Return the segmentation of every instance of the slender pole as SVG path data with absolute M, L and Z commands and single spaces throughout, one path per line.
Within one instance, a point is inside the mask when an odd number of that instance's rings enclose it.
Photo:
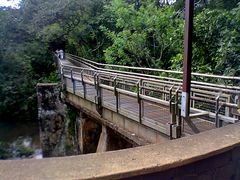
M 189 107 L 190 102 L 190 98 L 191 78 L 191 71 L 192 51 L 192 42 L 193 22 L 193 18 L 194 4 L 194 0 L 186 0 L 185 3 L 185 26 L 184 45 L 184 67 L 183 72 L 184 70 L 183 79 L 183 85 L 182 100 L 181 115 L 184 119 L 189 117 L 190 105 Z
M 195 133 L 199 133 L 198 129 L 195 125 L 190 119 L 189 117 L 190 111 L 190 99 L 191 79 L 191 71 L 192 51 L 192 44 L 193 24 L 193 20 L 194 4 L 194 0 L 186 0 L 185 3 L 185 25 L 184 44 L 184 68 L 183 73 L 184 71 L 183 78 L 183 90 L 182 94 L 181 113 L 181 117 L 182 115 L 184 122 L 182 123 L 186 122 L 189 126 Z

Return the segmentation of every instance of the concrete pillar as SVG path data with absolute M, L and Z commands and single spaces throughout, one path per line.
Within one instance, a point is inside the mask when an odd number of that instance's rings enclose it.
M 91 119 L 85 114 L 81 112 L 80 113 L 80 120 L 79 124 L 78 133 L 79 144 L 80 154 L 94 153 L 96 152 L 99 139 L 101 131 L 101 125 L 100 125 L 93 120 Z
M 108 147 L 108 139 L 109 139 L 106 126 L 103 125 L 102 127 L 102 131 L 100 136 L 97 148 L 97 152 L 96 150 L 97 153 L 102 152 L 106 152 Z
M 79 127 L 78 134 L 79 144 L 80 154 L 83 154 L 84 152 L 84 137 L 85 139 L 84 135 L 85 136 L 84 132 L 84 128 L 85 120 L 83 117 L 82 118 L 80 114 L 80 118 Z
M 129 142 L 124 139 L 121 135 L 112 129 L 106 126 L 102 125 L 102 131 L 99 140 L 97 148 L 97 153 L 101 152 L 112 151 L 129 148 L 133 147 L 133 145 Z
M 37 84 L 38 110 L 38 116 L 40 128 L 40 141 L 43 152 L 43 156 L 46 157 L 64 156 L 66 153 L 65 144 L 66 146 L 66 130 L 67 132 L 65 106 L 60 99 L 61 88 L 58 84 L 54 83 L 49 83 L 47 84 Z

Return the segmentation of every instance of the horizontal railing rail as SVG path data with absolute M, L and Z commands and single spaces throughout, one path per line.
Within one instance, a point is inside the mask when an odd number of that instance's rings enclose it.
M 168 70 L 158 69 L 151 68 L 135 67 L 130 66 L 116 65 L 110 64 L 98 63 L 91 60 L 90 60 L 80 57 L 70 54 L 67 53 L 67 55 L 73 58 L 76 58 L 77 60 L 84 61 L 87 65 L 91 65 L 93 67 L 105 67 L 103 68 L 109 67 L 113 67 L 126 69 L 137 70 L 142 70 L 156 72 L 170 73 L 175 74 L 183 74 L 183 72 L 179 71 Z M 221 79 L 230 80 L 240 80 L 240 77 L 234 76 L 227 76 L 211 74 L 207 74 L 197 73 L 193 72 L 192 75 L 193 76 L 205 77 Z
M 105 72 L 129 75 L 130 76 L 140 76 L 143 78 L 145 77 L 148 81 L 150 77 L 152 82 L 153 79 L 165 80 L 170 81 L 171 83 L 180 84 L 181 86 L 182 82 L 182 79 L 172 78 L 167 77 L 163 76 L 159 76 L 148 74 L 144 74 L 133 72 L 123 71 L 110 69 L 100 68 L 92 64 L 84 62 L 82 59 L 83 58 L 72 58 L 67 56 L 71 62 L 80 62 L 84 64 L 89 68 L 93 68 L 93 69 Z M 228 91 L 233 92 L 229 90 L 236 90 L 236 91 L 240 90 L 240 87 L 238 86 L 229 85 L 225 85 L 214 83 L 209 83 L 197 81 L 191 81 L 192 85 L 202 86 L 206 86 L 219 89 L 220 88 L 226 89 L 226 91 Z M 211 75 L 196 73 L 192 73 L 196 75 L 194 76 L 205 77 L 205 76 L 208 77 L 215 78 L 224 80 L 240 80 L 240 77 L 223 76 L 215 75 Z M 178 71 L 177 71 L 173 71 L 173 72 L 182 73 Z M 165 71 L 168 71 L 170 73 L 171 71 L 167 70 Z M 89 61 L 95 63 L 95 62 L 88 60 Z M 158 71 L 158 69 L 154 69 L 157 71 Z M 160 70 L 161 72 L 165 70 Z M 119 66 L 117 65 L 112 65 L 115 66 Z M 134 69 L 137 67 L 133 67 Z

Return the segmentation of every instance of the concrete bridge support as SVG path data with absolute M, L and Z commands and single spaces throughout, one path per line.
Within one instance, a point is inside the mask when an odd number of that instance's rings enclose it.
M 104 125 L 103 124 L 101 135 L 99 140 L 97 149 L 97 153 L 100 152 L 112 151 L 117 150 L 131 148 L 135 146 L 129 142 L 125 139 L 120 134 L 108 127 Z
M 106 126 L 103 125 L 102 127 L 102 131 L 99 139 L 97 150 L 96 152 L 98 153 L 99 152 L 106 152 L 108 148 L 109 141 L 109 137 Z
M 80 154 L 85 154 L 99 152 L 103 152 L 117 150 L 129 148 L 133 147 L 134 145 L 127 141 L 123 136 L 107 126 L 93 119 L 86 114 L 82 112 L 80 112 L 78 132 L 78 141 L 80 152 Z
M 64 156 L 66 155 L 66 151 L 65 147 L 66 143 L 66 137 L 68 125 L 67 121 L 67 117 L 65 111 L 65 104 L 61 101 L 60 96 L 61 88 L 58 84 L 53 83 L 49 84 L 37 84 L 38 108 L 38 116 L 40 128 L 40 140 L 43 152 L 43 157 L 49 157 Z
M 90 119 L 84 113 L 80 112 L 80 120 L 78 130 L 78 137 L 80 150 L 80 154 L 94 153 L 96 152 L 99 139 L 101 131 L 101 125 Z

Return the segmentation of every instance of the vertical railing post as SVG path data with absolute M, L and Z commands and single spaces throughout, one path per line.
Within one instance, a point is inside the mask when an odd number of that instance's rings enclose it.
M 118 114 L 119 110 L 119 95 L 117 91 L 117 77 L 115 77 L 113 81 L 114 89 L 114 94 L 116 98 L 116 111 Z
M 218 95 L 215 100 L 216 100 L 215 111 L 215 125 L 217 128 L 222 127 L 222 122 L 219 118 L 219 112 L 221 108 L 219 105 L 220 95 Z
M 173 128 L 174 115 L 175 107 L 174 107 L 172 102 L 173 98 L 172 96 L 172 92 L 174 85 L 171 87 L 170 86 L 169 93 L 169 104 L 170 118 L 171 118 L 169 123 L 167 124 L 168 128 L 168 132 L 171 140 L 172 138 L 173 140 L 173 135 L 172 126 Z
M 64 73 L 63 71 L 64 71 L 62 66 L 61 65 L 60 70 L 61 81 L 63 81 L 63 77 Z
M 100 80 L 99 75 L 100 77 L 99 73 L 96 73 L 94 76 L 95 85 L 96 93 L 96 100 L 95 98 L 96 104 L 96 108 L 98 113 L 102 116 L 102 91 L 100 85 Z
M 192 101 L 193 104 L 192 105 L 193 108 L 195 108 L 195 99 L 192 100 Z M 192 97 L 193 95 L 193 98 L 195 98 L 196 95 L 193 91 Z
M 73 76 L 73 70 L 71 68 L 71 78 L 73 89 L 73 94 L 75 94 L 76 88 L 75 80 Z
M 172 111 L 171 105 L 172 103 L 172 92 L 174 85 L 170 87 L 169 92 L 169 102 L 170 114 Z
M 164 85 L 163 88 L 162 99 L 166 101 L 166 97 L 165 90 L 166 89 Z
M 178 95 L 180 88 L 181 87 L 178 87 L 175 94 L 175 104 L 176 102 L 175 111 L 177 115 L 178 113 L 177 114 L 179 108 L 178 106 L 179 94 Z
M 140 94 L 145 95 L 146 95 L 146 89 L 145 88 L 146 82 L 143 82 L 145 81 L 141 79 L 140 84 Z M 144 102 L 141 98 L 141 124 L 142 122 L 142 118 L 144 115 Z
M 237 112 L 240 113 L 240 94 L 238 94 L 237 105 Z M 236 115 L 236 118 L 239 119 L 239 116 Z
M 141 93 L 139 94 L 146 95 L 146 89 L 145 88 L 146 82 L 144 82 L 141 78 L 140 83 L 141 89 Z
M 174 101 L 173 103 L 171 99 L 170 108 L 171 118 L 171 122 L 172 126 L 174 124 L 176 124 L 176 104 Z
M 142 80 L 140 79 L 137 83 L 137 98 L 139 106 L 139 123 L 142 124 L 142 103 L 140 95 L 141 94 L 142 86 L 141 87 L 142 83 Z
M 225 116 L 231 117 L 230 116 L 230 108 L 226 106 L 225 109 Z M 231 96 L 229 94 L 226 100 L 227 100 L 227 103 L 231 103 Z
M 192 96 L 193 98 L 194 92 L 189 93 L 192 94 L 190 96 L 190 107 L 193 107 L 193 99 L 191 99 Z
M 85 100 L 86 98 L 86 88 L 84 80 L 84 75 L 83 74 L 84 70 L 82 70 L 80 74 L 81 74 L 81 80 L 83 88 L 83 94 Z
M 110 75 L 110 82 L 109 80 L 110 84 L 109 85 L 113 87 L 114 87 L 114 80 L 115 76 L 112 81 L 112 77 Z
M 175 100 L 175 111 L 176 115 L 175 113 L 176 119 L 175 136 L 176 138 L 180 138 L 182 134 L 182 124 L 181 117 L 181 113 L 180 109 L 178 105 L 179 105 L 179 92 L 181 87 L 179 86 L 176 91 Z
M 93 77 L 94 82 L 94 86 L 96 93 L 95 99 L 95 103 L 97 103 L 98 93 L 98 73 L 96 72 L 94 72 Z
M 62 85 L 63 91 L 66 91 L 67 90 L 67 86 L 66 79 L 64 77 L 64 71 L 62 67 L 61 68 L 62 70 L 61 79 L 63 83 Z
M 63 73 L 63 67 L 59 65 L 60 71 L 60 75 L 64 74 Z
M 180 110 L 178 106 L 179 96 L 178 94 L 180 89 L 180 86 L 177 88 L 174 95 L 172 95 L 172 91 L 174 86 L 172 86 L 169 90 L 169 103 L 170 109 L 171 121 L 172 122 L 168 123 L 168 130 L 170 138 L 171 139 L 173 139 L 180 138 L 182 133 L 182 126 L 181 128 L 182 123 L 181 119 Z

